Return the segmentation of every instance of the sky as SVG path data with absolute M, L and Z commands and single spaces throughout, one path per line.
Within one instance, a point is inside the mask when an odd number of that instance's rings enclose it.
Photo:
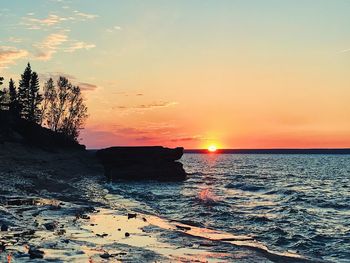
M 256 1 L 252 0 L 133 0 L 129 1 L 109 0 L 38 0 L 34 1 L 12 0 L 0 0 L 0 76 L 4 76 L 6 81 L 11 77 L 17 80 L 29 61 L 43 83 L 48 78 L 63 75 L 82 88 L 89 112 L 89 117 L 81 134 L 81 141 L 89 148 L 97 148 L 115 145 L 162 145 L 170 147 L 205 148 L 214 143 L 219 148 L 293 148 L 350 147 L 350 1 L 344 0 L 295 1 L 279 0 Z

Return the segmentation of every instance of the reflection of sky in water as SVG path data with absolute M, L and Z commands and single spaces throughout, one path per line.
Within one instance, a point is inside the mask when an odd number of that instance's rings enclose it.
M 185 154 L 182 161 L 186 170 L 190 174 L 187 181 L 178 183 L 119 183 L 114 185 L 115 190 L 122 195 L 140 202 L 139 210 L 145 209 L 152 213 L 159 214 L 167 218 L 186 222 L 193 225 L 219 230 L 234 234 L 255 236 L 257 240 L 278 251 L 299 251 L 303 254 L 316 257 L 322 256 L 326 259 L 344 258 L 350 257 L 345 241 L 349 232 L 350 195 L 348 190 L 350 170 L 350 156 L 314 155 L 227 155 L 214 154 L 210 155 L 190 154 Z

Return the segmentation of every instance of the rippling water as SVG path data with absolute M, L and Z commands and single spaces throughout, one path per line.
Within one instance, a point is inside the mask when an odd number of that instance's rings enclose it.
M 185 182 L 177 183 L 158 183 L 154 182 L 134 183 L 115 183 L 113 187 L 115 192 L 127 198 L 137 200 L 141 205 L 137 208 L 145 212 L 154 213 L 173 220 L 177 220 L 191 225 L 220 230 L 234 234 L 251 235 L 257 240 L 277 251 L 294 251 L 309 257 L 337 262 L 350 260 L 350 155 L 337 156 L 333 155 L 245 155 L 223 154 L 185 154 L 182 161 L 186 170 L 190 174 Z

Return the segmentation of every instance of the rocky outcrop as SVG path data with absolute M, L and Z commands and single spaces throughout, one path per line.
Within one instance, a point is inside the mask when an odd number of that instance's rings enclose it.
M 183 148 L 179 147 L 174 149 L 166 148 L 159 146 L 151 146 L 149 147 L 113 147 L 104 149 L 97 151 L 96 155 L 105 168 L 105 173 L 108 178 L 112 180 L 118 179 L 131 180 L 149 180 L 172 181 L 184 180 L 186 177 L 186 173 L 182 165 L 183 164 L 177 161 L 183 156 Z

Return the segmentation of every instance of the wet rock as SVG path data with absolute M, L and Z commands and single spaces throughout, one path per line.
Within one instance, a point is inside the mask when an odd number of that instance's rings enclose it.
M 128 213 L 128 219 L 136 218 L 137 214 L 135 213 Z
M 6 247 L 4 243 L 1 243 L 0 246 L 0 253 L 6 250 Z
M 91 217 L 85 214 L 83 214 L 81 215 L 80 216 L 81 219 L 89 220 L 90 218 Z
M 129 237 L 130 235 L 130 233 L 126 232 L 125 235 L 125 237 Z
M 8 231 L 9 227 L 7 226 L 9 225 L 3 224 L 1 226 L 1 231 Z
M 105 233 L 101 234 L 96 234 L 96 236 L 104 238 L 105 237 L 109 235 Z
M 57 224 L 56 222 L 48 222 L 50 223 L 45 223 L 44 226 L 47 230 L 53 231 L 55 228 L 56 230 Z
M 181 230 L 186 231 L 191 230 L 191 227 L 184 226 L 180 225 L 176 225 L 176 229 L 177 228 Z
M 108 258 L 112 257 L 114 256 L 110 254 L 106 252 L 100 255 L 100 257 L 104 259 L 110 259 Z
M 31 259 L 44 258 L 44 252 L 38 249 L 31 247 L 30 246 L 28 253 Z
M 57 235 L 63 235 L 67 232 L 66 231 L 65 229 L 61 229 L 57 231 Z

